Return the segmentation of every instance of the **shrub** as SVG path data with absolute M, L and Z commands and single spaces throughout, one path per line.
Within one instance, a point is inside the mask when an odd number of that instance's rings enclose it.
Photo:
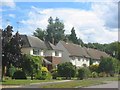
M 94 78 L 98 77 L 98 73 L 96 72 L 92 72 L 92 77 Z
M 51 79 L 52 77 L 51 73 L 50 73 L 46 67 L 42 67 L 41 69 L 42 70 L 38 72 L 35 76 L 36 79 L 42 80 Z
M 53 79 L 57 79 L 58 75 L 58 73 L 56 69 L 54 69 L 50 72 L 52 73 L 52 77 Z
M 76 73 L 76 70 L 74 65 L 70 62 L 64 62 L 66 63 L 59 64 L 58 67 L 58 75 L 62 77 L 66 77 L 67 80 L 68 78 L 71 79 L 71 77 L 74 77 Z
M 13 75 L 12 79 L 27 79 L 26 76 L 25 72 L 24 72 L 21 70 L 17 70 Z
M 90 74 L 90 70 L 87 68 L 83 67 L 83 68 L 78 69 L 78 76 L 77 74 L 78 79 L 82 80 L 83 79 L 88 78 Z
M 16 70 L 16 68 L 11 64 L 10 68 L 9 69 L 9 73 L 10 77 L 12 77 Z
M 105 72 L 100 72 L 99 75 L 99 77 L 106 77 L 107 76 Z
M 89 68 L 91 72 L 98 72 L 98 69 L 99 65 L 97 64 L 93 65 L 90 65 Z

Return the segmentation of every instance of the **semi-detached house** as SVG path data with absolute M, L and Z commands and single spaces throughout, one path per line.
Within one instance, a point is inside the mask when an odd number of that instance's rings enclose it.
M 60 60 L 62 60 L 61 63 L 68 62 L 70 62 L 77 67 L 85 67 L 90 65 L 90 60 L 92 60 L 93 64 L 99 64 L 101 59 L 101 57 L 109 57 L 109 55 L 108 55 L 104 52 L 94 49 L 82 47 L 79 45 L 74 44 L 72 43 L 68 43 L 63 41 L 59 41 L 59 42 L 56 46 L 63 51 L 62 59 Z
M 21 38 L 24 42 L 24 44 L 21 51 L 22 51 L 23 54 L 29 54 L 35 56 L 42 56 L 43 58 L 44 65 L 46 65 L 46 67 L 50 70 L 55 67 L 60 63 L 62 55 L 62 51 L 56 48 L 56 46 L 55 46 L 49 42 L 43 41 L 38 38 L 33 36 L 22 35 L 20 36 Z

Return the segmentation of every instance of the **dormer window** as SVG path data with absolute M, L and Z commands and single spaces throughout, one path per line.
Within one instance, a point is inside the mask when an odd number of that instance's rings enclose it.
M 39 55 L 39 52 L 41 52 L 37 49 L 33 49 L 33 54 L 35 55 Z

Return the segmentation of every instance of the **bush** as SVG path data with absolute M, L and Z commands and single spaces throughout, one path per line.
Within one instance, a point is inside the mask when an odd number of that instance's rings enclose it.
M 94 78 L 98 77 L 98 73 L 96 72 L 92 72 L 92 77 Z
M 78 76 L 77 74 L 78 79 L 82 80 L 83 79 L 88 78 L 90 74 L 90 70 L 89 69 L 84 67 L 85 68 L 82 68 L 78 69 Z
M 27 79 L 25 72 L 24 72 L 21 70 L 17 70 L 13 75 L 12 79 Z
M 57 79 L 58 75 L 58 73 L 56 69 L 54 69 L 50 72 L 52 73 L 52 77 L 53 79 Z
M 89 68 L 91 72 L 97 72 L 98 74 L 98 69 L 99 65 L 97 64 L 93 65 L 90 65 Z
M 99 77 L 106 77 L 107 76 L 105 72 L 100 72 L 99 75 Z
M 70 62 L 64 62 L 66 63 L 59 64 L 58 67 L 58 75 L 62 77 L 66 77 L 66 79 L 71 79 L 71 77 L 74 77 L 76 73 L 76 68 L 75 70 L 76 67 Z
M 12 64 L 9 69 L 9 73 L 10 77 L 12 77 L 16 70 L 16 69 Z
M 36 79 L 42 80 L 51 79 L 52 78 L 51 74 L 47 69 L 46 67 L 42 67 L 41 69 L 42 70 L 38 72 L 35 76 Z

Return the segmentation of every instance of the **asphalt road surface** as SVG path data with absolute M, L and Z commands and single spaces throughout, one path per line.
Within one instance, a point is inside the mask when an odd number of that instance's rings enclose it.
M 120 81 L 118 84 L 118 81 L 108 81 L 107 84 L 102 84 L 93 86 L 85 87 L 86 88 L 119 88 L 120 90 Z

